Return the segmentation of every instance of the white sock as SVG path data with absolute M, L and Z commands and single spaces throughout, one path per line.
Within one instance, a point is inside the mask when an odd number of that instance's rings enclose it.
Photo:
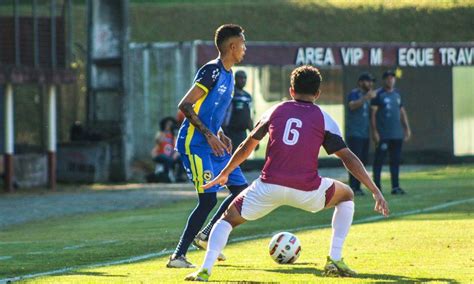
M 230 234 L 233 228 L 232 228 L 231 224 L 224 220 L 220 219 L 215 223 L 211 232 L 209 238 L 206 254 L 204 262 L 202 266 L 203 269 L 207 269 L 210 275 L 212 268 L 218 257 L 221 252 L 227 243 Z
M 335 210 L 333 215 L 332 224 L 332 228 L 333 228 L 331 245 L 329 254 L 332 259 L 337 261 L 342 258 L 342 250 L 345 239 L 349 231 L 350 227 L 352 223 L 354 212 L 354 201 L 346 201 L 342 202 L 335 206 Z

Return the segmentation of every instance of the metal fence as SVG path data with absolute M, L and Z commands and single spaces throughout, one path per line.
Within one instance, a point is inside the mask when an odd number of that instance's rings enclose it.
M 129 47 L 130 92 L 133 122 L 133 137 L 134 159 L 147 159 L 153 144 L 154 137 L 159 128 L 159 123 L 162 118 L 169 116 L 175 117 L 177 113 L 177 105 L 191 84 L 196 68 L 196 51 L 194 42 L 188 42 L 184 43 L 131 43 Z

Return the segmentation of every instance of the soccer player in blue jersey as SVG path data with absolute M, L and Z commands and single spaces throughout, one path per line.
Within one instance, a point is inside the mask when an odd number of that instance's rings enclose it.
M 186 117 L 178 133 L 176 148 L 181 154 L 184 166 L 198 193 L 198 204 L 189 216 L 186 226 L 174 253 L 170 257 L 167 267 L 180 268 L 191 268 L 196 267 L 186 259 L 187 250 L 195 237 L 195 246 L 205 249 L 207 245 L 207 238 L 214 223 L 218 220 L 234 198 L 247 186 L 247 182 L 240 168 L 236 168 L 230 175 L 226 186 L 230 192 L 229 196 L 223 201 L 219 209 L 205 228 L 199 232 L 212 209 L 217 203 L 216 193 L 225 187 L 215 186 L 204 191 L 201 186 L 212 180 L 225 166 L 230 159 L 232 150 L 231 140 L 225 136 L 221 128 L 228 108 L 231 103 L 234 87 L 234 77 L 231 68 L 236 64 L 242 61 L 246 51 L 244 32 L 243 28 L 237 25 L 227 24 L 219 27 L 215 33 L 215 44 L 219 53 L 218 57 L 200 68 L 195 76 L 194 84 L 181 101 L 178 107 Z M 222 254 L 219 259 L 224 260 L 225 258 Z

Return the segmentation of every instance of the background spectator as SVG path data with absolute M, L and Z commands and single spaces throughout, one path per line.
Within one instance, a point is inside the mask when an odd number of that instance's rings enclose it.
M 166 182 L 182 181 L 186 179 L 184 176 L 184 170 L 182 169 L 180 157 L 179 153 L 174 150 L 175 142 L 175 136 L 174 132 L 176 129 L 176 120 L 172 117 L 166 117 L 160 121 L 160 130 L 155 137 L 155 145 L 152 150 L 151 154 L 154 162 L 157 163 L 154 174 L 156 179 L 151 181 Z
M 235 74 L 235 82 L 234 95 L 232 99 L 232 103 L 229 108 L 223 126 L 225 134 L 232 140 L 233 149 L 234 151 L 247 136 L 247 130 L 252 130 L 253 126 L 252 115 L 253 111 L 251 94 L 242 89 L 246 86 L 247 76 L 244 71 L 237 71 Z
M 399 184 L 399 170 L 401 155 L 403 141 L 408 141 L 411 136 L 411 132 L 406 111 L 403 105 L 401 96 L 398 90 L 394 88 L 396 80 L 395 73 L 390 70 L 383 72 L 383 87 L 377 90 L 375 98 L 371 101 L 372 109 L 372 133 L 376 148 L 373 169 L 374 182 L 381 190 L 381 171 L 387 151 L 389 153 L 390 161 L 390 168 L 392 189 L 391 194 L 406 194 Z
M 348 110 L 346 120 L 346 141 L 350 150 L 366 165 L 368 161 L 369 139 L 370 117 L 370 100 L 376 96 L 373 86 L 375 79 L 369 72 L 363 72 L 358 79 L 358 87 L 351 91 L 348 96 Z M 349 173 L 349 184 L 356 195 L 364 195 L 364 193 L 360 187 L 360 182 L 353 175 Z

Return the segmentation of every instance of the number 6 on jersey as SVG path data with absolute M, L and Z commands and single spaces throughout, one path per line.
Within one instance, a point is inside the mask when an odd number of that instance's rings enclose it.
M 289 118 L 286 123 L 285 130 L 283 136 L 283 142 L 287 145 L 291 146 L 296 144 L 297 143 L 299 138 L 299 131 L 293 128 L 301 128 L 302 126 L 302 122 L 300 119 L 294 118 Z M 291 138 L 290 136 L 291 133 Z

